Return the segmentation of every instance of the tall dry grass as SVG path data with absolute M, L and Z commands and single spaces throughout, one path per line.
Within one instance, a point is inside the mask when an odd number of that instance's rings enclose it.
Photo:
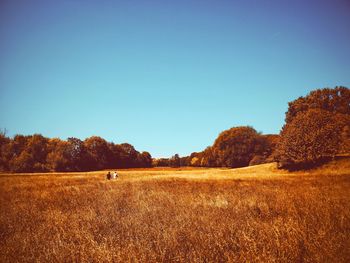
M 290 174 L 277 171 L 266 165 L 243 170 L 200 169 L 194 170 L 154 170 L 122 171 L 119 179 L 115 181 L 105 181 L 103 173 L 78 174 L 22 175 L 0 175 L 0 262 L 68 262 L 72 261 L 87 262 L 350 262 L 350 174 L 346 168 L 311 172 Z

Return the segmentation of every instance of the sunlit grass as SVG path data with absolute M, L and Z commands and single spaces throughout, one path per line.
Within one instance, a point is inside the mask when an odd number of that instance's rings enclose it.
M 0 175 L 0 262 L 7 262 L 105 261 L 134 262 L 243 262 L 350 262 L 350 178 L 349 165 L 343 161 L 315 171 L 291 173 L 278 170 L 271 164 L 233 170 L 227 169 L 155 169 L 121 170 L 119 179 L 112 181 L 105 180 L 105 172 L 62 174 Z

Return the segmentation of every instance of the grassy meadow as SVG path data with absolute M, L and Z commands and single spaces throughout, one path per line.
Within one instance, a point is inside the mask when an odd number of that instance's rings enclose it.
M 120 170 L 118 179 L 110 182 L 105 179 L 106 171 L 83 173 L 16 174 L 0 174 L 0 262 L 189 262 L 350 262 L 350 163 L 348 159 L 328 164 L 321 168 L 307 172 L 290 172 L 277 170 L 274 163 L 238 169 L 203 169 L 199 168 L 165 169 L 144 169 Z

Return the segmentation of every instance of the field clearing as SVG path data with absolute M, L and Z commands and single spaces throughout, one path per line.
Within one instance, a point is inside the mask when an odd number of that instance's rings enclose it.
M 237 169 L 169 168 L 118 170 L 120 177 L 111 182 L 105 179 L 106 171 L 83 173 L 15 174 L 0 174 L 0 262 L 64 262 L 68 261 L 91 262 L 274 262 L 350 262 L 350 163 L 348 159 L 335 162 L 316 170 L 290 173 L 276 169 L 275 163 Z
M 171 168 L 167 167 L 157 168 L 146 168 L 124 169 L 117 169 L 119 177 L 117 181 L 132 181 L 166 179 L 170 180 L 173 179 L 201 180 L 244 179 L 286 179 L 301 175 L 311 175 L 320 174 L 313 171 L 308 173 L 304 172 L 296 172 L 292 173 L 284 170 L 280 170 L 276 168 L 276 163 L 269 163 L 260 165 L 246 167 L 233 169 L 225 168 L 207 168 L 191 167 Z M 104 171 L 82 172 L 72 172 L 66 173 L 62 172 L 44 173 L 0 173 L 0 177 L 44 177 L 70 179 L 82 178 L 99 180 L 104 179 L 108 170 Z M 331 175 L 338 172 L 332 168 L 326 171 Z M 107 181 L 110 183 L 116 181 Z

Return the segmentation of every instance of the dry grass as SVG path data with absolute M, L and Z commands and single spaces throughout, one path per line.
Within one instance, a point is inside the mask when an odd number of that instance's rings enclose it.
M 347 159 L 314 171 L 293 173 L 276 170 L 273 164 L 264 165 L 232 170 L 228 169 L 170 169 L 122 170 L 120 179 L 106 182 L 103 172 L 64 174 L 0 175 L 0 262 L 62 262 L 71 261 L 94 262 L 282 262 L 350 262 L 350 167 Z

